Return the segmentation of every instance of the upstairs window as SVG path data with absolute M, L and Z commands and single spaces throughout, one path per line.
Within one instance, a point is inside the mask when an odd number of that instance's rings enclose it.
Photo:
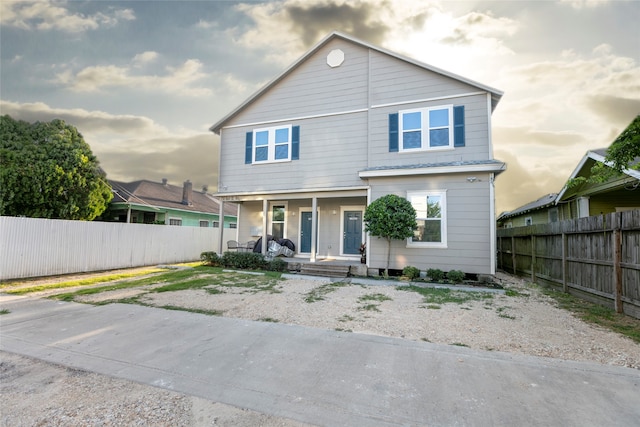
M 299 126 L 286 125 L 273 127 L 256 129 L 246 134 L 245 158 L 245 164 L 257 164 L 264 163 L 283 162 L 298 159 L 299 141 Z
M 445 149 L 465 146 L 464 113 L 464 106 L 445 105 L 441 106 L 408 110 L 404 110 L 389 115 L 389 152 L 406 152 Z

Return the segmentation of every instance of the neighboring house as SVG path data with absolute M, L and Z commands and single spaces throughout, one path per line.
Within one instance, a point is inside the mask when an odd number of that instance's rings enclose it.
M 508 228 L 555 222 L 559 221 L 558 208 L 555 206 L 558 193 L 552 193 L 544 196 L 533 202 L 531 202 L 512 211 L 500 214 L 497 220 L 499 228 Z
M 612 178 L 603 183 L 585 183 L 572 187 L 565 185 L 559 194 L 556 202 L 558 206 L 561 219 L 571 219 L 599 215 L 626 210 L 640 209 L 640 170 L 625 169 L 622 174 Z M 605 159 L 607 149 L 603 148 L 587 152 L 570 176 L 569 180 L 581 177 L 589 178 L 591 174 L 591 169 L 597 162 L 606 164 Z M 630 167 L 638 163 L 637 159 Z
M 507 228 L 547 223 L 598 215 L 621 211 L 640 209 L 640 171 L 633 169 L 625 169 L 621 175 L 617 175 L 602 183 L 591 183 L 587 182 L 573 186 L 566 184 L 560 192 L 546 195 L 535 201 L 518 208 L 513 211 L 500 214 L 497 221 L 499 227 Z M 568 182 L 578 177 L 591 178 L 591 168 L 598 163 L 606 164 L 605 158 L 607 149 L 603 148 L 589 151 L 586 153 L 570 176 Z M 639 163 L 637 158 L 631 166 Z
M 392 242 L 390 269 L 401 269 L 407 266 L 490 274 L 495 272 L 495 232 L 494 177 L 506 168 L 505 164 L 494 159 L 491 138 L 491 115 L 502 95 L 500 91 L 336 32 L 326 37 L 281 74 L 211 127 L 221 138 L 218 199 L 239 203 L 239 240 L 244 241 L 271 235 L 292 240 L 296 246 L 295 255 L 311 259 L 341 259 L 359 261 L 361 244 L 366 243 L 367 265 L 372 268 L 385 268 L 387 253 L 387 240 L 367 236 L 364 230 L 363 215 L 367 205 L 390 192 L 406 198 L 416 207 L 419 227 L 412 239 Z
M 162 183 L 143 180 L 126 183 L 109 180 L 114 196 L 107 210 L 102 216 L 103 220 L 107 221 L 204 227 L 219 227 L 220 221 L 220 202 L 206 192 L 206 188 L 201 191 L 193 191 L 192 184 L 188 179 L 181 187 L 168 184 L 167 180 L 163 179 Z M 235 228 L 237 224 L 237 205 L 229 203 L 224 203 L 224 228 Z

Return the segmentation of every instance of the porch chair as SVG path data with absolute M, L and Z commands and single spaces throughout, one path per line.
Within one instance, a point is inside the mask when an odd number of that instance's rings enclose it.
M 227 247 L 229 251 L 233 250 L 238 251 L 239 245 L 237 241 L 233 240 L 229 240 L 227 243 Z

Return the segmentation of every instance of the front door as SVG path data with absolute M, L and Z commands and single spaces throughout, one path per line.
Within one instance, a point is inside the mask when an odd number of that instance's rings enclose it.
M 300 215 L 300 246 L 299 253 L 311 253 L 312 227 L 312 212 L 310 211 L 306 212 L 302 211 Z
M 344 211 L 343 238 L 343 254 L 359 254 L 360 246 L 362 242 L 362 211 Z

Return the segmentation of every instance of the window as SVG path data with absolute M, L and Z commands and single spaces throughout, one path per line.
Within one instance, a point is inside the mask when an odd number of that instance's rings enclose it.
M 178 218 L 170 218 L 169 221 L 169 225 L 173 225 L 180 226 L 182 225 L 182 219 Z
M 293 160 L 297 160 L 299 156 L 299 126 L 284 125 L 275 127 L 256 129 L 251 132 L 247 132 L 246 138 L 245 159 L 245 164 L 253 164 L 277 162 L 281 162 Z
M 229 226 L 230 229 L 237 229 L 237 223 L 230 223 Z
M 199 226 L 202 227 L 209 227 L 209 221 L 205 220 L 200 220 L 199 222 Z
M 532 217 L 526 217 L 525 220 L 525 226 L 529 226 L 532 225 Z
M 433 192 L 411 192 L 407 194 L 407 197 L 416 211 L 416 216 L 418 227 L 414 232 L 414 236 L 408 239 L 408 246 L 419 247 L 446 247 L 447 242 L 446 225 L 446 191 L 435 191 Z
M 443 105 L 442 106 L 405 110 L 389 115 L 389 152 L 405 152 L 444 149 L 465 146 L 464 111 L 464 106 Z
M 271 234 L 274 238 L 279 239 L 283 239 L 285 236 L 285 220 L 286 206 L 281 204 L 277 205 L 271 205 Z
M 558 208 L 550 208 L 548 213 L 549 223 L 558 222 L 559 219 Z
M 213 225 L 211 225 L 215 228 L 219 228 L 220 224 L 220 222 L 218 221 L 213 221 Z

